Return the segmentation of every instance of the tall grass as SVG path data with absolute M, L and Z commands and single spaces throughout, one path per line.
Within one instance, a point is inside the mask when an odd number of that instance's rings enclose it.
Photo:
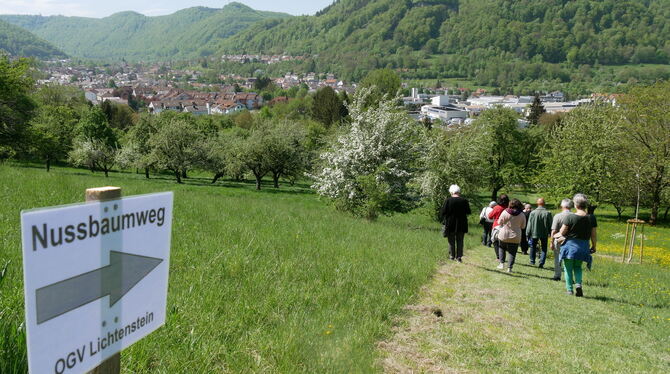
M 393 319 L 412 299 L 421 285 L 426 283 L 445 251 L 437 226 L 421 215 L 402 215 L 370 222 L 352 218 L 331 209 L 304 186 L 256 192 L 250 184 L 228 182 L 212 187 L 206 179 L 191 178 L 182 186 L 160 178 L 148 181 L 132 174 L 114 174 L 109 178 L 74 169 L 55 169 L 49 174 L 38 168 L 20 166 L 0 166 L 0 268 L 11 260 L 0 283 L 0 372 L 5 373 L 22 373 L 26 371 L 19 214 L 20 210 L 82 201 L 85 188 L 108 185 L 121 186 L 125 196 L 168 190 L 175 191 L 175 202 L 167 322 L 165 326 L 124 352 L 121 359 L 124 373 L 260 372 L 371 372 L 376 370 L 375 342 L 388 334 Z

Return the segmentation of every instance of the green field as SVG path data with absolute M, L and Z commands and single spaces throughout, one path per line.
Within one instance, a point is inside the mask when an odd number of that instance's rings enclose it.
M 444 264 L 446 243 L 439 234 L 439 227 L 419 211 L 368 222 L 336 211 L 302 185 L 255 191 L 253 184 L 227 181 L 211 186 L 208 178 L 189 178 L 183 186 L 166 176 L 147 181 L 137 174 L 113 173 L 108 178 L 82 170 L 55 167 L 50 174 L 35 165 L 0 165 L 0 373 L 26 373 L 19 214 L 22 209 L 81 202 L 85 188 L 112 185 L 122 187 L 125 196 L 162 191 L 175 191 L 175 201 L 167 325 L 122 353 L 122 364 L 124 373 L 204 373 L 208 372 L 319 373 L 348 373 L 392 371 L 548 372 L 596 371 L 662 372 L 670 369 L 670 271 L 660 264 L 621 266 L 606 256 L 598 257 L 593 273 L 585 273 L 587 299 L 567 299 L 562 285 L 549 281 L 550 272 L 522 266 L 528 260 L 519 255 L 517 273 L 510 276 L 492 271 L 491 250 L 477 245 L 478 228 L 473 224 L 466 265 Z M 667 227 L 648 231 L 658 254 L 648 259 L 661 264 L 670 251 Z M 601 220 L 603 246 L 615 251 L 621 225 L 605 215 Z M 432 307 L 440 308 L 446 317 L 433 317 Z M 435 364 L 424 367 L 426 360 L 412 361 L 423 356 Z
M 175 202 L 167 322 L 165 326 L 123 353 L 123 368 L 128 373 L 278 372 L 373 372 L 376 359 L 375 343 L 390 332 L 391 321 L 414 296 L 421 285 L 427 282 L 443 253 L 437 225 L 418 215 L 399 216 L 372 223 L 352 218 L 329 207 L 304 186 L 256 192 L 253 185 L 228 182 L 210 187 L 208 179 L 188 179 L 186 185 L 177 185 L 172 179 L 144 181 L 138 174 L 113 174 L 108 178 L 82 170 L 57 168 L 48 174 L 39 168 L 0 166 L 0 269 L 9 261 L 6 273 L 0 283 L 0 373 L 26 372 L 24 341 L 18 331 L 23 321 L 23 305 L 19 213 L 23 209 L 80 202 L 87 187 L 111 185 L 122 186 L 124 196 L 170 190 L 175 192 Z
M 408 308 L 409 314 L 398 321 L 395 336 L 379 345 L 386 372 L 409 373 L 485 372 L 490 373 L 666 373 L 670 371 L 670 271 L 657 265 L 622 265 L 602 256 L 596 256 L 592 272 L 584 271 L 584 299 L 566 295 L 565 282 L 553 282 L 553 259 L 547 261 L 547 269 L 528 266 L 528 256 L 519 255 L 512 274 L 496 271 L 492 250 L 479 247 L 466 252 L 465 264 L 450 263 L 444 266 L 421 292 L 419 300 Z M 437 310 L 442 311 L 443 317 L 434 315 Z M 471 246 L 478 244 L 472 239 Z

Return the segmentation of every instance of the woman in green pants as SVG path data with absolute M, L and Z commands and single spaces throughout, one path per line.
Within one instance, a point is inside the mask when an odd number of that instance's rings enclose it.
M 588 200 L 586 196 L 582 194 L 578 194 L 574 196 L 573 201 L 577 211 L 565 218 L 564 223 L 560 232 L 566 239 L 563 245 L 561 245 L 560 258 L 563 262 L 567 292 L 570 295 L 574 294 L 578 297 L 583 297 L 582 276 L 582 265 L 585 261 L 590 270 L 592 263 L 592 258 L 591 254 L 596 252 L 597 236 L 597 223 L 593 216 L 589 215 L 587 211 L 588 204 Z

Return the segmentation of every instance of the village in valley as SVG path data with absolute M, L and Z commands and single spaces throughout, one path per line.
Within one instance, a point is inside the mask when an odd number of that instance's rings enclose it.
M 133 106 L 134 110 L 156 114 L 167 111 L 189 113 L 196 115 L 213 115 L 232 114 L 247 110 L 251 111 L 292 100 L 295 96 L 286 95 L 278 96 L 259 92 L 257 83 L 261 76 L 247 77 L 236 74 L 221 74 L 218 78 L 222 83 L 206 83 L 201 70 L 173 69 L 165 65 L 121 64 L 113 67 L 72 64 L 71 60 L 49 61 L 42 70 L 44 77 L 37 83 L 43 85 L 53 84 L 74 86 L 82 90 L 87 100 L 94 105 L 109 101 L 116 104 Z M 472 91 L 459 87 L 415 88 L 403 82 L 402 90 L 409 95 L 403 97 L 403 103 L 411 117 L 419 121 L 430 121 L 437 125 L 448 127 L 471 123 L 483 111 L 499 106 L 512 109 L 525 118 L 529 115 L 535 96 L 492 95 L 482 88 Z M 351 95 L 356 91 L 357 83 L 343 81 L 331 73 L 320 74 L 312 72 L 307 74 L 296 74 L 289 72 L 283 76 L 270 78 L 270 82 L 285 93 L 293 89 L 294 94 L 301 89 L 313 94 L 321 88 L 329 87 L 338 93 L 345 92 Z M 615 104 L 618 94 L 595 94 L 570 101 L 562 91 L 552 91 L 537 94 L 547 114 L 566 113 L 582 105 L 597 101 Z M 244 64 L 252 61 L 270 65 L 278 62 L 301 60 L 303 57 L 254 55 L 222 55 L 222 61 Z M 518 121 L 521 127 L 528 126 L 528 121 L 522 118 Z

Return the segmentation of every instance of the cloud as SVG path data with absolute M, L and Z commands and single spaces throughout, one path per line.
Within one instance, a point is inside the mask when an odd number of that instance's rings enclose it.
M 84 6 L 84 4 L 68 1 L 46 0 L 3 0 L 0 3 L 0 14 L 30 14 L 53 15 L 84 16 L 90 17 L 95 16 L 95 12 L 91 11 L 91 6 Z

